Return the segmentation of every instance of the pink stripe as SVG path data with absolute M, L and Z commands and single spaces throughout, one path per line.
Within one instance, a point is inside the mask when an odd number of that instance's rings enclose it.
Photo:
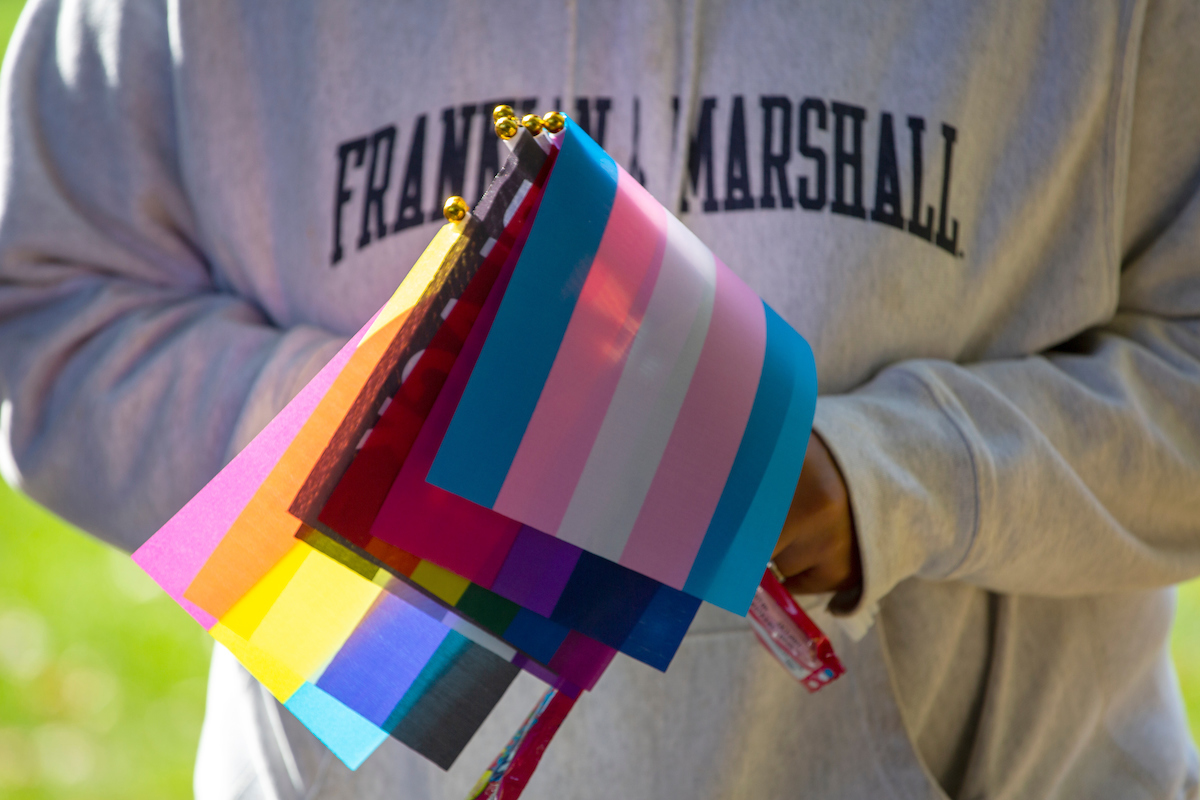
M 217 620 L 182 596 L 233 523 L 254 495 L 350 358 L 362 337 L 375 320 L 376 314 L 251 442 L 152 537 L 133 554 L 133 559 L 177 602 L 206 629 L 210 629 Z
M 485 588 L 492 586 L 521 528 L 521 524 L 439 488 L 425 480 L 481 352 L 530 230 L 528 224 L 520 233 L 462 347 L 444 384 L 370 529 L 370 535 L 453 572 Z
M 548 377 L 493 508 L 497 511 L 545 532 L 557 532 L 604 419 L 647 306 L 662 259 L 666 240 L 666 211 L 643 187 L 622 170 L 608 223 Z
M 619 562 L 676 588 L 683 588 L 731 469 L 753 405 L 765 353 L 766 331 L 762 301 L 719 258 L 716 262 L 717 281 L 711 322 L 695 371 L 662 458 Z

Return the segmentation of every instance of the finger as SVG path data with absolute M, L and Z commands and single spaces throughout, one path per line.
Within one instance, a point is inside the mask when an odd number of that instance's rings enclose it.
M 800 476 L 780 535 L 773 552 L 774 557 L 779 555 L 814 527 L 826 527 L 837 522 L 840 516 L 844 514 L 847 503 L 845 489 L 841 476 L 827 448 L 817 435 L 811 433 L 808 447 Z
M 796 542 L 774 557 L 774 562 L 781 573 L 788 578 L 798 575 L 817 566 L 820 560 L 818 550 L 804 542 Z
M 784 585 L 787 590 L 794 594 L 815 594 L 838 590 L 844 583 L 846 579 L 840 570 L 828 564 L 820 564 L 809 568 L 787 580 Z
M 806 514 L 807 508 L 807 498 L 821 482 L 813 475 L 822 468 L 814 459 L 814 438 L 811 434 L 804 462 L 780 536 L 775 546 L 773 556 L 777 555 L 791 545 L 802 529 L 799 524 Z
M 857 547 L 851 548 L 832 548 L 814 558 L 809 557 L 812 562 L 810 566 L 792 570 L 779 569 L 785 576 L 789 576 L 784 585 L 795 594 L 819 593 L 829 591 L 848 591 L 861 586 L 861 562 Z M 803 559 L 789 564 L 804 564 Z

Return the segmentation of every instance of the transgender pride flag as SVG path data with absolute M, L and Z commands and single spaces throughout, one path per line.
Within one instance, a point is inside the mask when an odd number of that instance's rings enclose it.
M 815 408 L 816 374 L 810 346 L 685 227 L 571 121 L 566 124 L 539 209 L 492 326 L 427 477 L 429 483 L 667 585 L 740 614 L 746 614 L 788 510 L 799 476 Z

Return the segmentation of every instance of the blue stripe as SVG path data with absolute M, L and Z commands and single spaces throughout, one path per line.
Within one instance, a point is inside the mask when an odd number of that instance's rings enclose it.
M 551 616 L 552 620 L 617 649 L 621 647 L 649 606 L 661 584 L 651 578 L 613 561 L 585 551 L 580 556 Z
M 284 705 L 351 770 L 356 770 L 374 750 L 388 737 L 387 733 L 328 694 L 310 683 L 305 683 L 294 693 Z
M 665 673 L 695 616 L 701 601 L 697 598 L 666 585 L 660 584 L 649 606 L 641 616 L 631 633 L 620 647 L 621 651 Z
M 376 725 L 384 725 L 389 715 L 432 657 L 450 630 L 420 610 L 385 591 L 349 637 L 315 684 L 319 688 Z
M 786 417 L 791 400 L 794 368 L 786 342 L 790 327 L 763 303 L 766 320 L 766 339 L 763 365 L 751 412 L 728 478 L 683 590 L 696 597 L 706 598 L 731 547 L 766 471 Z
M 420 699 L 440 680 L 453 669 L 455 663 L 469 648 L 478 646 L 456 631 L 451 629 L 386 719 L 383 728 L 390 732 L 394 731 L 403 721 Z
M 777 332 L 781 354 L 792 366 L 793 382 L 788 410 L 767 467 L 730 547 L 704 597 L 708 601 L 741 615 L 746 614 L 781 531 L 799 479 L 815 412 L 817 392 L 816 368 L 811 349 L 803 338 L 767 307 L 768 330 Z
M 548 664 L 569 633 L 569 628 L 525 608 L 520 608 L 517 614 L 504 632 L 503 639 L 511 645 L 542 664 Z
M 605 229 L 616 193 L 618 170 L 612 159 L 571 121 L 565 129 L 565 135 L 530 234 L 478 360 L 426 480 L 485 507 L 493 506 L 544 386 Z

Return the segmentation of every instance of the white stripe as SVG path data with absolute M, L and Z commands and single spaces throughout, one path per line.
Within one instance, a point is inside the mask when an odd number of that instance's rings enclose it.
M 402 383 L 408 379 L 424 352 L 424 348 L 413 354 L 402 370 L 402 374 L 401 379 Z
M 513 199 L 505 210 L 503 221 L 504 226 L 507 227 L 532 186 L 530 181 L 524 180 L 518 189 Z
M 621 555 L 661 459 L 700 356 L 712 312 L 716 278 L 715 262 L 712 253 L 674 217 L 668 214 L 667 239 L 660 273 L 612 400 L 556 536 L 616 562 Z
M 511 661 L 515 656 L 517 651 L 512 647 L 483 629 L 452 612 L 446 615 L 443 622 L 466 638 L 492 652 L 507 661 Z

